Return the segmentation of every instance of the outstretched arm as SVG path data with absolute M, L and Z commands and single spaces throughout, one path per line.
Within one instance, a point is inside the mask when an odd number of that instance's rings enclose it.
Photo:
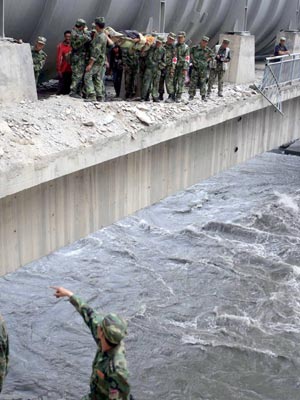
M 83 318 L 85 322 L 90 329 L 95 341 L 99 346 L 100 342 L 97 333 L 97 328 L 100 322 L 103 317 L 98 314 L 87 304 L 81 299 L 69 290 L 63 287 L 50 287 L 55 290 L 54 296 L 57 298 L 67 297 L 70 301 L 72 305 L 73 305 Z

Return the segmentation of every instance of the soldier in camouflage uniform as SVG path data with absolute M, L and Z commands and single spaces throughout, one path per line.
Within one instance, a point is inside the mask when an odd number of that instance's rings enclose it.
M 81 93 L 86 64 L 86 55 L 87 49 L 86 44 L 90 42 L 91 38 L 90 33 L 86 31 L 86 22 L 82 19 L 78 19 L 72 31 L 71 36 L 71 42 L 72 52 L 71 56 L 72 78 L 70 96 L 76 98 L 81 98 Z
M 165 50 L 162 45 L 163 41 L 162 37 L 158 36 L 154 45 L 148 50 L 145 60 L 145 65 L 146 67 L 143 79 L 142 92 L 142 100 L 148 100 L 148 93 L 152 94 L 153 99 L 154 103 L 159 101 L 159 94 L 158 92 L 160 79 L 161 75 L 161 71 L 165 68 Z
M 127 49 L 123 49 L 123 60 L 125 79 L 125 95 L 126 99 L 128 99 L 134 97 L 136 92 L 136 79 L 138 75 L 139 71 L 140 56 L 139 51 L 137 51 L 131 48 Z
M 206 101 L 206 84 L 208 68 L 208 64 L 212 59 L 214 54 L 212 50 L 207 46 L 209 39 L 207 36 L 203 36 L 200 45 L 194 46 L 192 47 L 191 52 L 192 71 L 189 89 L 189 99 L 193 100 L 196 94 L 196 90 L 199 84 L 200 88 L 200 92 L 202 100 Z
M 167 41 L 164 46 L 165 50 L 165 60 L 166 66 L 162 72 L 162 75 L 160 81 L 160 86 L 159 90 L 160 96 L 160 100 L 163 100 L 164 89 L 164 85 L 166 85 L 167 92 L 169 96 L 166 102 L 174 102 L 174 74 L 177 62 L 175 46 L 174 44 L 176 39 L 176 35 L 174 33 L 170 32 L 167 38 Z
M 105 71 L 106 52 L 107 42 L 107 37 L 105 33 L 104 34 L 105 21 L 103 17 L 99 17 L 95 19 L 95 26 L 96 32 L 90 46 L 90 58 L 87 66 L 85 70 L 84 84 L 85 84 L 86 101 L 104 101 L 105 91 L 103 80 L 103 71 Z
M 174 75 L 174 90 L 175 98 L 176 102 L 180 102 L 184 88 L 185 79 L 187 72 L 189 68 L 190 56 L 190 51 L 188 46 L 185 42 L 185 38 L 186 36 L 185 32 L 182 31 L 178 33 L 177 38 L 178 41 L 175 47 L 176 51 L 176 56 L 177 62 Z
M 215 58 L 212 62 L 209 79 L 208 86 L 208 96 L 209 96 L 213 88 L 216 78 L 218 79 L 218 96 L 223 98 L 223 91 L 224 75 L 226 71 L 228 62 L 230 62 L 231 58 L 229 46 L 230 42 L 228 39 L 224 39 L 221 45 L 217 45 L 215 48 Z
M 123 340 L 127 333 L 127 324 L 124 319 L 112 313 L 105 316 L 98 314 L 88 305 L 70 291 L 61 287 L 53 287 L 56 298 L 64 297 L 68 297 L 71 303 L 80 314 L 91 331 L 93 337 L 98 347 L 93 363 L 93 368 L 90 380 L 90 393 L 81 400 L 130 400 L 130 386 L 128 380 L 128 373 Z
M 47 58 L 47 54 L 42 50 L 45 46 L 46 42 L 46 38 L 39 36 L 37 39 L 35 46 L 31 46 L 31 51 L 32 55 L 34 72 L 36 84 L 37 85 L 41 70 L 42 70 L 45 64 Z
M 9 345 L 8 336 L 6 328 L 5 323 L 1 315 L 0 316 L 0 393 L 1 393 L 5 376 L 6 376 L 7 372 L 9 357 Z

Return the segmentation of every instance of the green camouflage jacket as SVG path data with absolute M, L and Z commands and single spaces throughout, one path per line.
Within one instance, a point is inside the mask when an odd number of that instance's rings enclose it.
M 33 62 L 34 71 L 36 72 L 40 72 L 44 66 L 46 61 L 47 55 L 43 50 L 37 51 L 33 45 L 31 48 L 31 50 Z
M 108 352 L 104 353 L 101 348 L 101 344 L 97 334 L 97 327 L 104 316 L 97 313 L 77 296 L 73 295 L 70 299 L 71 304 L 75 306 L 76 310 L 80 313 L 91 332 L 98 347 L 92 366 L 92 374 L 90 380 L 90 393 L 87 399 L 94 400 L 129 400 L 130 386 L 128 380 L 129 375 L 125 355 L 125 349 L 122 341 L 119 345 Z
M 123 61 L 124 65 L 130 68 L 138 68 L 140 55 L 140 52 L 133 49 L 122 49 L 123 55 Z
M 209 60 L 210 59 L 214 57 L 214 52 L 208 47 L 202 49 L 200 45 L 198 45 L 192 47 L 190 55 L 191 55 L 191 61 L 193 65 L 193 66 L 196 70 L 203 69 L 207 69 Z
M 71 34 L 72 59 L 73 62 L 76 61 L 76 58 L 80 59 L 78 58 L 84 59 L 86 54 L 87 49 L 86 45 L 91 41 L 91 38 L 89 32 L 82 32 L 75 28 L 73 28 Z
M 182 44 L 178 43 L 177 43 L 175 47 L 176 51 L 177 64 L 176 67 L 178 69 L 187 70 L 189 69 L 190 57 L 190 50 L 187 44 L 185 43 Z
M 166 64 L 165 63 L 165 51 L 164 47 L 156 47 L 155 45 L 151 47 L 147 53 L 145 61 L 146 68 L 153 69 L 157 69 L 161 70 L 165 68 Z
M 175 45 L 171 44 L 165 44 L 164 49 L 165 47 L 165 58 L 166 68 L 175 68 L 177 61 Z
M 6 328 L 5 323 L 1 315 L 0 316 L 0 394 L 2 389 L 4 379 L 7 373 L 8 364 L 9 360 L 9 345 L 8 336 Z
M 104 65 L 106 58 L 107 41 L 107 37 L 104 32 L 100 33 L 100 32 L 95 35 L 95 36 L 91 43 L 90 56 L 90 58 L 94 60 L 95 61 L 95 65 Z

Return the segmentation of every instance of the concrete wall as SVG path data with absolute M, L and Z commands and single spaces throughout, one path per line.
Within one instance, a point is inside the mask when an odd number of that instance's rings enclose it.
M 17 102 L 24 100 L 36 101 L 37 97 L 31 52 L 29 44 L 18 44 L 0 40 L 0 52 L 1 56 L 0 71 L 0 103 Z
M 27 263 L 76 240 L 142 208 L 247 159 L 299 136 L 299 117 L 300 97 L 296 97 L 284 102 L 285 117 L 283 117 L 270 106 L 258 110 L 197 131 L 177 137 L 73 173 L 5 197 L 0 200 L 0 274 L 8 273 Z M 178 125 L 178 131 L 184 129 Z

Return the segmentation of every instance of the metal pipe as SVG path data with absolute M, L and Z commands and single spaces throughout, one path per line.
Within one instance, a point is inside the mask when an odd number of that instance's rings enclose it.
M 243 29 L 245 33 L 247 31 L 248 19 L 248 0 L 245 0 L 245 7 L 244 22 L 244 29 Z
M 4 21 L 4 0 L 0 0 L 0 38 L 5 38 Z

